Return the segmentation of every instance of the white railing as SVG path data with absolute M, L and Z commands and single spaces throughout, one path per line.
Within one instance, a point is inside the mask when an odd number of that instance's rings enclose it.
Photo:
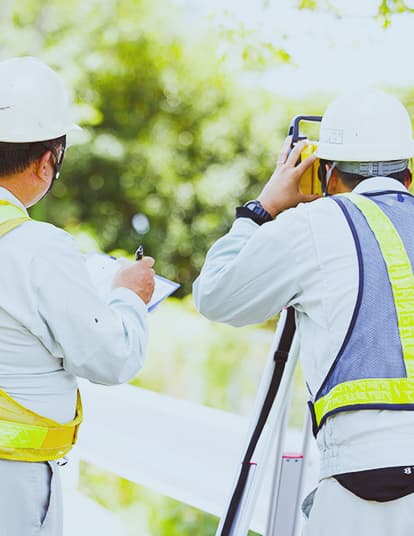
M 127 385 L 106 387 L 81 381 L 85 419 L 80 431 L 78 442 L 72 454 L 70 463 L 64 471 L 64 487 L 66 494 L 76 488 L 78 475 L 77 460 L 84 460 L 136 483 L 217 516 L 221 516 L 233 481 L 246 439 L 248 420 L 236 415 Z M 264 532 L 270 487 L 270 478 L 264 483 L 251 525 L 252 529 L 260 533 Z M 290 434 L 290 448 L 300 444 L 300 432 Z

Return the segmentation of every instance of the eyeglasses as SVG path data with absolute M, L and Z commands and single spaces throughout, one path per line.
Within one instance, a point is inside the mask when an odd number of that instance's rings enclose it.
M 51 151 L 54 156 L 56 161 L 56 165 L 57 165 L 61 166 L 65 152 L 66 147 L 64 143 L 60 143 L 58 147 L 52 144 L 44 143 L 43 144 L 44 147 Z
M 52 144 L 44 143 L 43 141 L 43 146 L 52 152 L 53 155 L 55 159 L 55 163 L 54 167 L 55 169 L 54 180 L 58 179 L 59 177 L 60 169 L 62 165 L 66 147 L 66 144 L 63 142 L 58 145 L 58 147 Z

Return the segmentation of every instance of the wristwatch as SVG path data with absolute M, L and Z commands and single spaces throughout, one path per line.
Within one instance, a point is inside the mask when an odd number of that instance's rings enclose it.
M 260 225 L 273 220 L 273 217 L 266 211 L 258 200 L 251 200 L 247 202 L 242 206 L 236 209 L 236 217 L 247 217 L 251 219 Z

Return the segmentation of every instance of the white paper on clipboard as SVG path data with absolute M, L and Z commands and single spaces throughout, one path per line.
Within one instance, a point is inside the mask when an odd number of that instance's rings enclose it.
M 125 259 L 118 259 L 114 257 L 100 253 L 95 252 L 85 255 L 85 259 L 86 267 L 99 294 L 102 298 L 107 299 L 112 289 L 112 282 L 115 275 L 119 269 L 128 263 L 133 264 L 132 262 Z M 162 301 L 168 297 L 181 286 L 177 283 L 158 275 L 155 275 L 155 287 L 153 295 L 150 301 L 147 305 L 148 312 L 152 312 Z

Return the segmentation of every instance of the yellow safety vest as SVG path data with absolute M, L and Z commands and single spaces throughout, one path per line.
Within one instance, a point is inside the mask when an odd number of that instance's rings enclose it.
M 78 429 L 82 421 L 82 405 L 79 390 L 77 396 L 76 416 L 70 423 L 62 424 L 38 414 L 18 403 L 4 391 L 0 389 L 0 459 L 4 459 L 34 462 L 53 460 L 65 456 L 76 442 Z M 30 219 L 23 209 L 6 201 L 0 200 L 0 237 Z
M 383 258 L 391 287 L 395 310 L 403 361 L 406 374 L 402 377 L 393 377 L 391 372 L 390 377 L 376 377 L 374 367 L 372 371 L 372 376 L 348 381 L 344 380 L 331 387 L 324 395 L 318 394 L 313 404 L 313 411 L 315 428 L 319 429 L 328 416 L 338 412 L 357 409 L 389 409 L 414 410 L 414 276 L 411 262 L 403 242 L 396 228 L 389 217 L 379 208 L 375 202 L 365 196 L 352 193 L 343 196 L 350 200 L 362 213 L 377 242 Z M 388 357 L 384 348 L 384 360 Z M 409 199 L 405 202 L 408 206 Z

